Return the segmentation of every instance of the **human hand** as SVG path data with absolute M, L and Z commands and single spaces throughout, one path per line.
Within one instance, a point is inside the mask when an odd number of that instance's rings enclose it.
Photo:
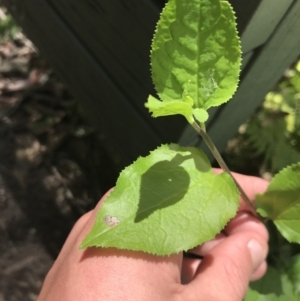
M 222 232 L 216 238 L 189 251 L 204 257 L 201 259 L 184 257 L 182 253 L 165 257 L 161 257 L 145 253 L 109 248 L 89 248 L 83 251 L 78 249 L 79 245 L 90 230 L 94 222 L 96 214 L 101 203 L 105 200 L 105 195 L 95 209 L 81 217 L 72 230 L 56 261 L 47 276 L 40 294 L 38 301 L 93 301 L 97 300 L 114 301 L 118 300 L 143 301 L 174 301 L 208 301 L 241 301 L 246 293 L 249 281 L 259 279 L 266 271 L 266 262 L 268 233 L 264 225 L 249 213 L 246 206 L 242 201 L 236 217 L 231 220 Z M 249 198 L 253 200 L 256 194 L 264 192 L 267 186 L 267 182 L 259 178 L 233 174 L 245 191 Z

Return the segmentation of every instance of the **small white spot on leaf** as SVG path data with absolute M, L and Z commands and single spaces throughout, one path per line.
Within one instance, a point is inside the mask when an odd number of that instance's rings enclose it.
M 105 216 L 103 219 L 103 220 L 108 226 L 112 228 L 118 225 L 120 222 L 116 217 L 112 216 Z

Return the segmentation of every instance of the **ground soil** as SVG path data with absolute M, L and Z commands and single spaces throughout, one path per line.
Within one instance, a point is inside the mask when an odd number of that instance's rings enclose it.
M 20 33 L 12 40 L 2 40 L 0 44 L 0 301 L 29 301 L 36 300 L 44 278 L 56 257 L 72 226 L 81 215 L 92 208 L 106 190 L 114 185 L 116 174 L 113 161 L 102 146 L 101 134 L 95 132 L 85 120 L 75 100 L 48 65 L 40 56 L 34 46 Z

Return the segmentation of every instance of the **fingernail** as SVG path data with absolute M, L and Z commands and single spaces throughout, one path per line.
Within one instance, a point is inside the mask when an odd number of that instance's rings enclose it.
M 247 246 L 250 252 L 252 258 L 253 264 L 253 271 L 254 271 L 262 264 L 266 257 L 267 253 L 267 251 L 255 240 L 253 239 L 248 242 Z

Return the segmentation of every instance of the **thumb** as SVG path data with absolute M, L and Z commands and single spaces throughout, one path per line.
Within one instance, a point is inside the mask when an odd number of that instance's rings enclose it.
M 185 288 L 185 292 L 187 295 L 186 300 L 242 301 L 248 289 L 249 282 L 253 275 L 258 269 L 264 271 L 266 267 L 265 259 L 267 255 L 268 249 L 267 241 L 268 235 L 264 225 L 247 214 L 243 214 L 235 219 L 226 227 L 227 237 L 212 249 L 209 253 L 205 255 L 193 279 Z

